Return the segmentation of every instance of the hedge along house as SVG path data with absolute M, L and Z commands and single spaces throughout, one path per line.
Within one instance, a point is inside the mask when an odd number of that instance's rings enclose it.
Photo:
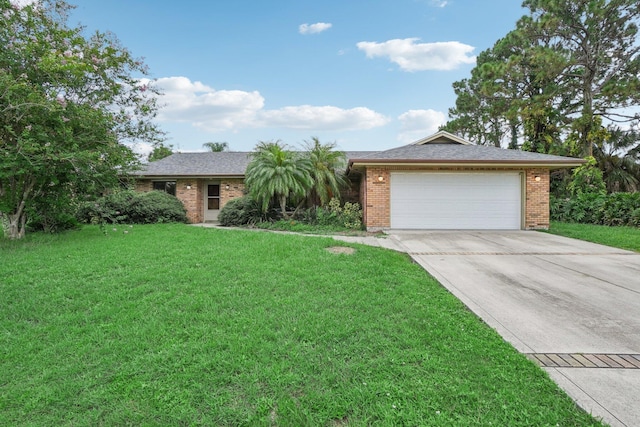
M 381 152 L 347 152 L 348 162 L 346 173 L 352 184 L 352 192 L 346 191 L 347 198 L 360 201 L 363 208 L 363 222 L 369 230 L 402 229 L 541 229 L 549 227 L 549 173 L 552 169 L 577 167 L 585 161 L 580 159 L 475 145 L 452 134 L 442 131 L 408 145 Z M 193 224 L 216 220 L 220 209 L 230 200 L 242 196 L 245 190 L 244 179 L 246 169 L 251 159 L 251 152 L 202 152 L 198 153 L 178 153 L 146 165 L 135 174 L 137 191 L 163 190 L 175 195 L 185 206 L 188 218 Z
M 363 221 L 368 230 L 401 229 L 545 229 L 549 227 L 549 185 L 550 169 L 571 168 L 581 165 L 585 160 L 579 159 L 485 146 L 478 146 L 449 133 L 443 131 L 405 146 L 349 160 L 347 174 L 360 174 L 360 197 L 363 208 Z

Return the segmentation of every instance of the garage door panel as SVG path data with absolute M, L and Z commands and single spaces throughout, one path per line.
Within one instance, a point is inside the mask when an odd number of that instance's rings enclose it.
M 391 173 L 391 228 L 426 229 L 519 229 L 521 225 L 521 179 L 519 173 L 404 173 Z

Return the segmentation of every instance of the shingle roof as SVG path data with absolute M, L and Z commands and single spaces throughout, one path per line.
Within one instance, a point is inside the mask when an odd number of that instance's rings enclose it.
M 468 164 L 485 164 L 489 163 L 504 164 L 523 164 L 577 166 L 585 161 L 580 159 L 529 152 L 519 150 L 505 149 L 489 146 L 467 145 L 447 143 L 430 143 L 421 145 L 412 144 L 384 151 L 378 152 L 362 157 L 352 157 L 349 162 L 350 166 L 355 164 L 408 163 Z
M 251 160 L 251 152 L 230 152 L 207 152 L 185 153 L 176 153 L 160 160 L 143 165 L 141 169 L 131 174 L 136 176 L 159 177 L 184 176 L 184 177 L 209 176 L 244 176 L 246 168 Z M 373 151 L 354 151 L 352 152 L 345 152 L 347 158 L 356 157 L 365 157 L 376 152 Z
M 143 166 L 141 170 L 137 171 L 132 175 L 145 176 L 243 176 L 251 158 L 251 152 L 199 152 L 195 153 L 176 153 L 157 161 L 151 162 Z

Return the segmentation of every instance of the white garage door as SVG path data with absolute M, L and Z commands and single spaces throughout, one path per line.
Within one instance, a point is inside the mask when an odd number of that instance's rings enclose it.
M 521 229 L 522 189 L 520 172 L 498 173 L 442 173 L 436 172 L 428 173 L 392 172 L 390 188 L 391 228 L 400 229 Z

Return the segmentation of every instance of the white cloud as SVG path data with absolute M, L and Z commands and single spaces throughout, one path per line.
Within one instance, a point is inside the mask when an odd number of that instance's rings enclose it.
M 265 126 L 280 126 L 295 129 L 322 130 L 331 130 L 335 131 L 344 130 L 360 130 L 369 129 L 385 125 L 389 122 L 389 118 L 365 107 L 358 107 L 350 109 L 344 109 L 333 106 L 320 106 L 303 105 L 299 106 L 290 106 L 275 110 L 269 110 L 265 111 L 260 114 Z
M 311 24 L 304 23 L 299 26 L 299 33 L 304 35 L 311 34 L 319 33 L 327 30 L 332 27 L 332 23 L 326 23 L 321 22 L 317 23 Z
M 445 113 L 430 109 L 425 110 L 410 110 L 400 115 L 398 118 L 401 123 L 401 131 L 397 139 L 404 143 L 409 143 L 430 135 L 437 132 L 439 127 L 447 122 Z
M 237 90 L 216 90 L 198 81 L 194 82 L 185 77 L 170 77 L 157 79 L 156 85 L 164 93 L 159 102 L 164 105 L 159 114 L 159 121 L 188 122 L 198 127 L 213 131 L 224 130 L 233 130 L 239 127 L 246 126 L 253 122 L 257 112 L 264 107 L 264 99 L 258 91 L 249 92 Z
M 475 64 L 475 56 L 468 56 L 476 48 L 456 41 L 428 43 L 417 43 L 418 38 L 409 38 L 405 39 L 393 39 L 382 43 L 372 42 L 357 42 L 358 49 L 363 50 L 368 58 L 387 57 L 390 61 L 399 65 L 402 70 L 411 72 L 429 70 L 452 70 L 463 64 Z
M 138 155 L 140 159 L 144 162 L 148 161 L 148 157 L 153 150 L 153 145 L 146 142 L 139 141 L 134 143 L 124 143 L 130 148 L 131 148 L 134 153 Z
M 217 90 L 198 81 L 193 82 L 186 77 L 159 78 L 155 84 L 165 94 L 158 100 L 162 106 L 158 116 L 159 121 L 189 123 L 194 126 L 212 132 L 227 130 L 235 131 L 244 128 L 282 127 L 292 129 L 327 130 L 335 131 L 342 130 L 359 130 L 375 128 L 387 124 L 390 119 L 374 111 L 364 107 L 345 109 L 333 106 L 314 106 L 310 105 L 288 106 L 274 110 L 263 109 L 265 101 L 258 91 L 249 92 L 237 90 Z

